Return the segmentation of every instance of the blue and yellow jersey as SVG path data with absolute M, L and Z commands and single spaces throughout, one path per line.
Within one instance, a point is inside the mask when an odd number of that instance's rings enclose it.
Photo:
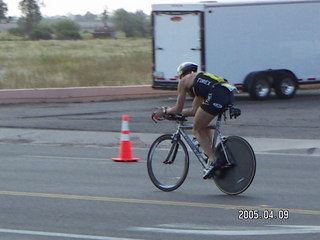
M 231 91 L 236 90 L 236 87 L 228 83 L 226 79 L 216 76 L 212 74 L 203 72 L 199 72 L 196 76 L 194 80 L 194 82 L 190 89 L 190 92 L 195 96 L 199 96 L 205 99 L 206 99 L 213 86 L 220 83 L 222 87 L 223 86 L 227 88 Z

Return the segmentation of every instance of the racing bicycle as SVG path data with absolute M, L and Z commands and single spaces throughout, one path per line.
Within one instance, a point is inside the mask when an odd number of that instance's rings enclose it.
M 170 121 L 175 121 L 177 124 L 177 130 L 172 134 L 165 134 L 158 137 L 152 144 L 148 152 L 147 163 L 148 174 L 153 184 L 159 189 L 163 191 L 173 191 L 180 187 L 186 179 L 189 169 L 189 154 L 186 145 L 188 145 L 204 169 L 208 159 L 201 149 L 197 142 L 188 135 L 186 131 L 193 128 L 192 124 L 186 124 L 187 116 L 167 114 L 163 118 Z M 226 122 L 228 110 L 230 119 L 240 117 L 241 110 L 231 105 L 218 115 L 215 124 L 207 127 L 215 130 L 213 136 L 212 145 L 215 155 L 220 163 L 220 168 L 214 171 L 211 177 L 219 189 L 223 192 L 229 195 L 237 195 L 244 192 L 250 185 L 254 179 L 256 168 L 256 159 L 255 154 L 251 146 L 244 138 L 237 136 L 230 136 L 226 137 L 221 134 L 220 127 L 222 119 Z

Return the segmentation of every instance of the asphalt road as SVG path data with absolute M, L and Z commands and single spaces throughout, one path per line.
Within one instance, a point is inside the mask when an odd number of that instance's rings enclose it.
M 257 172 L 254 181 L 248 190 L 240 196 L 228 196 L 220 192 L 213 182 L 202 180 L 202 172 L 199 164 L 192 158 L 189 174 L 184 184 L 176 191 L 169 193 L 158 191 L 148 179 L 145 159 L 149 148 L 142 146 L 134 149 L 135 156 L 142 159 L 137 163 L 116 163 L 109 159 L 118 155 L 118 147 L 92 146 L 85 146 L 74 144 L 42 144 L 25 141 L 3 141 L 0 145 L 0 240 L 103 239 L 109 240 L 132 239 L 165 240 L 187 239 L 278 239 L 282 240 L 295 239 L 320 239 L 320 227 L 319 154 L 315 155 L 298 152 L 258 152 L 257 157 Z M 159 98 L 156 99 L 79 104 L 32 104 L 4 105 L 0 106 L 0 127 L 19 127 L 37 129 L 60 129 L 95 131 L 119 131 L 121 116 L 127 113 L 130 117 L 130 129 L 135 132 L 150 133 L 173 130 L 171 124 L 163 122 L 156 125 L 150 121 L 150 113 L 154 106 L 174 104 L 175 99 Z M 237 104 L 242 110 L 243 114 L 239 119 L 228 122 L 224 129 L 225 133 L 256 137 L 269 137 L 286 139 L 319 139 L 319 106 L 320 94 L 315 91 L 302 92 L 295 98 L 288 101 L 281 101 L 274 98 L 264 102 L 251 102 L 244 96 L 237 97 Z M 238 218 L 250 212 L 257 212 L 261 218 L 253 220 Z M 264 219 L 264 213 L 269 213 L 269 219 Z M 283 213 L 289 213 L 289 218 L 284 217 Z M 70 132 L 66 131 L 65 139 Z M 291 150 L 296 146 L 288 146 Z
M 201 179 L 202 173 L 199 163 L 192 161 L 189 174 L 185 183 L 175 192 L 167 193 L 157 190 L 149 181 L 144 160 L 137 163 L 117 163 L 110 160 L 106 160 L 106 156 L 112 156 L 118 153 L 116 148 L 86 148 L 82 147 L 3 144 L 0 147 L 1 154 L 0 187 L 0 236 L 1 240 L 68 239 L 147 239 L 153 240 L 176 239 L 245 239 L 319 239 L 320 234 L 319 179 L 318 170 L 320 166 L 318 157 L 303 156 L 304 164 L 301 164 L 301 156 L 288 156 L 272 154 L 257 155 L 258 167 L 254 182 L 246 192 L 239 196 L 227 196 L 220 192 L 211 180 L 205 181 Z M 276 219 L 239 219 L 242 211 L 256 211 L 263 217 L 265 211 L 271 212 Z M 135 155 L 145 160 L 147 149 L 135 149 Z M 288 211 L 289 219 L 280 219 L 282 211 Z
M 135 132 L 160 133 L 172 131 L 172 123 L 163 122 L 156 125 L 150 120 L 151 113 L 156 107 L 165 105 L 170 106 L 175 104 L 175 98 L 155 98 L 153 99 L 94 103 L 52 104 L 9 104 L 0 106 L 0 127 L 18 127 L 48 129 L 62 129 L 96 131 L 119 131 L 119 125 L 122 115 L 129 115 L 130 119 L 130 131 Z M 227 121 L 224 134 L 228 135 L 232 134 L 245 136 L 264 137 L 282 137 L 296 139 L 319 139 L 320 135 L 319 131 L 320 107 L 319 109 L 320 95 L 320 90 L 300 90 L 298 95 L 294 98 L 290 100 L 280 100 L 274 97 L 267 101 L 251 101 L 246 94 L 236 96 L 236 106 L 241 108 L 242 112 L 241 117 L 236 120 Z M 190 105 L 192 100 L 188 100 L 186 106 Z

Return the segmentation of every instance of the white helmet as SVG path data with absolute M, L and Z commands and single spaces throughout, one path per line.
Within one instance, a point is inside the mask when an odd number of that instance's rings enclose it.
M 184 62 L 182 63 L 178 66 L 177 71 L 179 78 L 183 77 L 185 75 L 192 72 L 197 72 L 198 66 L 197 64 L 190 62 Z

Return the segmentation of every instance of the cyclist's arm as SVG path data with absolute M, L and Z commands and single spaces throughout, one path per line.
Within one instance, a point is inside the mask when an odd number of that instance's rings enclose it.
M 178 114 L 182 113 L 185 100 L 187 91 L 185 84 L 186 81 L 181 80 L 178 85 L 178 95 L 177 99 L 176 104 L 175 106 L 167 109 L 167 113 L 172 114 Z
M 196 96 L 193 101 L 192 106 L 192 108 L 185 109 L 182 111 L 182 115 L 187 116 L 191 116 L 189 117 L 195 116 L 195 114 L 197 110 L 201 105 L 204 100 L 203 99 L 203 98 Z

